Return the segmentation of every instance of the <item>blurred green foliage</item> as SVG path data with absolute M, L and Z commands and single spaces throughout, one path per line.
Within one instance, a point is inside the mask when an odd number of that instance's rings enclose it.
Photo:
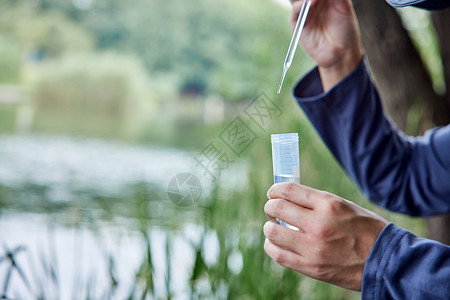
M 77 9 L 69 1 L 45 0 L 31 2 L 2 0 L 0 18 L 0 34 L 11 37 L 21 45 L 23 53 L 35 59 L 51 59 L 69 52 L 89 51 L 94 47 L 97 51 L 112 50 L 128 55 L 138 56 L 153 77 L 166 76 L 173 73 L 177 78 L 178 87 L 171 85 L 178 90 L 187 85 L 196 85 L 208 93 L 220 93 L 226 100 L 234 101 L 252 97 L 264 83 L 276 81 L 289 36 L 289 31 L 286 25 L 286 13 L 274 2 L 268 1 L 263 4 L 256 0 L 246 1 L 216 1 L 212 3 L 206 0 L 184 1 L 180 0 L 160 1 L 137 0 L 130 3 L 117 0 L 102 0 L 92 1 L 92 7 L 88 10 Z
M 2 0 L 0 3 L 0 34 L 11 38 L 13 42 L 21 46 L 21 55 L 31 55 L 30 59 L 39 59 L 43 57 L 55 57 L 64 53 L 71 52 L 86 51 L 92 49 L 94 45 L 94 41 L 90 33 L 76 22 L 66 15 L 64 11 L 50 10 L 44 10 L 39 8 L 39 1 L 16 1 Z
M 6 37 L 0 35 L 0 83 L 7 84 L 16 83 L 20 82 L 21 78 L 21 58 L 20 54 L 19 47 Z
M 39 130 L 47 130 L 51 127 L 53 132 L 103 136 L 119 136 L 126 137 L 129 132 L 142 125 L 145 120 L 153 116 L 143 113 L 155 110 L 157 102 L 148 100 L 156 97 L 150 89 L 148 76 L 141 63 L 133 57 L 108 53 L 102 54 L 77 54 L 65 55 L 58 59 L 50 60 L 42 63 L 29 70 L 29 77 L 33 77 L 33 96 L 36 115 L 34 129 Z

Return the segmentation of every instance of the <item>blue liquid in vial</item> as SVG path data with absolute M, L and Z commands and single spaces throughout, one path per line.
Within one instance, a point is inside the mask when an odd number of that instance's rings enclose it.
M 299 183 L 300 183 L 300 177 L 296 177 L 291 175 L 274 175 L 274 183 L 288 182 Z

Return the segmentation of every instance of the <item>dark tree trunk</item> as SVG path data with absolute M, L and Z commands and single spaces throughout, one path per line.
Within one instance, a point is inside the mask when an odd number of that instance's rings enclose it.
M 448 124 L 450 120 L 450 94 L 447 90 L 446 96 L 437 95 L 433 89 L 432 82 L 423 62 L 407 32 L 402 25 L 401 19 L 397 12 L 384 1 L 353 0 L 361 29 L 362 41 L 372 72 L 380 91 L 385 106 L 391 118 L 401 130 L 406 131 L 408 115 L 412 106 L 422 107 L 421 123 L 417 132 L 407 132 L 411 134 L 418 134 L 436 125 Z M 450 46 L 448 37 L 450 36 L 450 10 L 448 10 L 433 13 L 433 20 L 440 45 L 445 73 L 446 86 L 450 88 Z M 450 245 L 450 214 L 426 219 L 429 237 Z
M 434 119 L 437 125 L 442 125 L 450 123 L 450 38 L 450 8 L 440 11 L 436 11 L 432 13 L 432 18 L 439 44 L 444 72 L 446 88 L 446 92 L 443 96 L 441 110 L 438 110 Z M 426 220 L 428 229 L 429 237 L 444 243 L 450 246 L 450 215 L 445 215 L 429 218 Z
M 354 4 L 360 25 L 363 45 L 367 55 L 373 74 L 378 86 L 388 113 L 399 128 L 404 131 L 406 130 L 407 117 L 411 107 L 415 104 L 437 102 L 439 98 L 434 91 L 429 75 L 407 32 L 402 25 L 401 19 L 395 10 L 384 1 L 378 0 L 371 1 L 363 0 L 355 0 Z M 430 120 L 432 108 L 426 106 L 427 117 L 423 120 Z
M 439 111 L 439 117 L 435 120 L 438 125 L 444 125 L 450 123 L 450 55 L 450 8 L 440 11 L 436 11 L 431 14 L 434 26 L 437 36 L 439 44 L 444 72 L 444 76 L 446 87 L 446 92 L 443 97 L 444 107 L 440 113 Z

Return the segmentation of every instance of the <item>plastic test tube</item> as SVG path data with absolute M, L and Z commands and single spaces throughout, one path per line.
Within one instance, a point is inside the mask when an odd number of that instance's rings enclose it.
M 300 173 L 299 150 L 299 139 L 297 133 L 288 133 L 284 134 L 271 134 L 273 166 L 274 183 L 289 182 L 300 183 Z M 299 230 L 299 229 L 277 218 L 277 221 L 282 225 L 294 230 Z

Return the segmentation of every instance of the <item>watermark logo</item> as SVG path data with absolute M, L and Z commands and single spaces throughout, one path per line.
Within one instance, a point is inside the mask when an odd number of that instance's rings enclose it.
M 179 173 L 171 179 L 168 185 L 168 195 L 170 199 L 176 206 L 183 207 L 189 207 L 194 205 L 199 199 L 202 193 L 202 187 L 199 179 L 194 175 L 190 173 Z
M 278 118 L 282 115 L 282 111 L 270 97 L 261 92 L 246 105 L 242 112 L 231 121 L 220 133 L 216 138 L 211 139 L 207 145 L 192 158 L 196 163 L 196 167 L 202 170 L 205 177 L 207 174 L 214 183 L 221 176 L 222 172 L 228 170 L 231 164 L 238 160 L 245 151 L 259 138 L 259 134 L 266 133 L 272 121 Z M 194 205 L 200 198 L 202 191 L 199 179 L 191 173 L 180 173 L 170 180 L 168 193 L 169 197 L 175 205 L 182 207 L 188 207 Z
M 220 133 L 219 137 L 236 155 L 240 156 L 248 147 L 258 136 L 251 129 L 241 118 L 237 117 Z
M 199 166 L 203 169 L 204 173 L 203 175 L 209 174 L 214 180 L 216 179 L 215 174 L 218 174 L 220 177 L 221 171 L 228 169 L 230 163 L 234 162 L 234 160 L 230 160 L 226 152 L 222 149 L 216 146 L 212 140 L 198 155 L 192 158 L 197 162 L 197 167 Z
M 265 93 L 261 92 L 258 96 L 256 96 L 252 102 L 244 109 L 245 114 L 256 124 L 265 132 L 271 121 L 278 117 L 282 116 L 282 111 Z

